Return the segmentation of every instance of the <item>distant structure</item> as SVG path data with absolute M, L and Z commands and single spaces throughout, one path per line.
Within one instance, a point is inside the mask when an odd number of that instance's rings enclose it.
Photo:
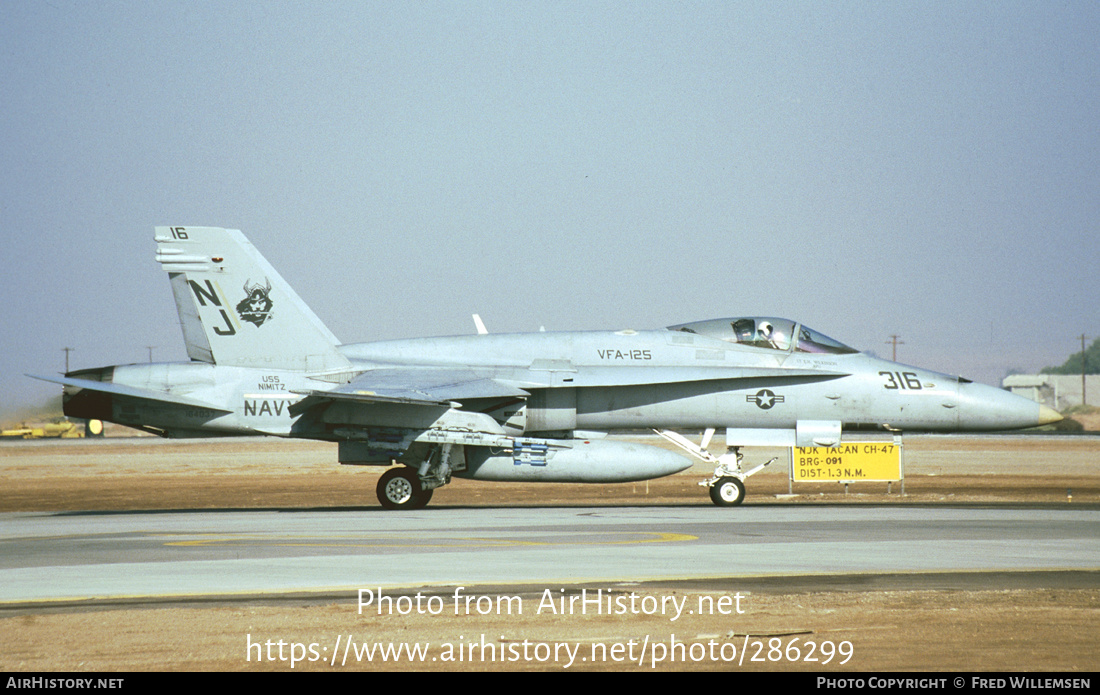
M 79 438 L 85 434 L 77 424 L 66 419 L 53 423 L 28 426 L 24 423 L 17 427 L 0 431 L 0 438 L 8 439 L 67 438 Z
M 1035 375 L 1011 375 L 1002 380 L 1002 387 L 1014 394 L 1022 396 L 1061 411 L 1073 406 L 1082 404 L 1082 376 L 1076 375 L 1033 374 Z M 1086 403 L 1092 406 L 1100 406 L 1100 375 L 1087 375 L 1085 387 Z

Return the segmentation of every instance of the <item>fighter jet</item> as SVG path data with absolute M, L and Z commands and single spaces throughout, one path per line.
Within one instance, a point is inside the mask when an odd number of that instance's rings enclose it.
M 707 486 L 716 505 L 739 505 L 745 494 L 740 448 L 753 445 L 838 446 L 844 429 L 951 432 L 1032 427 L 1061 419 L 1056 411 L 999 389 L 866 355 L 797 321 L 768 317 L 737 317 L 686 323 L 650 330 L 492 334 L 477 319 L 477 334 L 341 344 L 240 231 L 209 227 L 155 227 L 156 259 L 168 273 L 190 362 L 121 365 L 36 377 L 64 385 L 64 413 L 70 417 L 106 420 L 167 437 L 266 435 L 337 442 L 341 464 L 391 466 L 378 481 L 377 496 L 386 509 L 411 509 L 426 506 L 434 490 L 456 477 L 498 481 L 607 483 L 650 479 L 686 470 L 692 461 L 665 448 L 603 438 L 608 431 L 652 429 L 717 466 Z M 716 429 L 725 428 L 727 454 L 708 458 L 707 445 Z M 704 442 L 695 444 L 679 433 L 705 431 Z

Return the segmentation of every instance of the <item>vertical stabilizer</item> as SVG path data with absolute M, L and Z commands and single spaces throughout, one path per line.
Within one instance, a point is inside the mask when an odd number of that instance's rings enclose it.
M 240 231 L 209 227 L 159 227 L 155 227 L 156 259 L 169 274 L 189 357 L 194 360 L 220 365 L 316 372 L 340 371 L 349 368 L 348 360 L 336 349 L 339 342 L 335 337 Z

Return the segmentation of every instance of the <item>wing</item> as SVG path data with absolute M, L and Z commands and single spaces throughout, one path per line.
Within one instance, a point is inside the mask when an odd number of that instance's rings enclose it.
M 461 368 L 390 368 L 372 370 L 364 373 L 348 384 L 332 390 L 312 390 L 304 393 L 308 397 L 298 404 L 299 407 L 310 407 L 325 401 L 356 401 L 364 403 L 402 403 L 416 405 L 449 407 L 454 403 L 472 399 L 491 398 L 525 398 L 531 394 L 513 382 L 484 375 L 473 370 Z
M 383 368 L 365 372 L 351 382 L 331 390 L 295 391 L 306 396 L 290 408 L 293 415 L 313 413 L 302 419 L 314 418 L 328 425 L 373 431 L 362 446 L 380 446 L 389 451 L 404 451 L 415 442 L 510 447 L 512 443 L 501 424 L 487 413 L 456 407 L 468 401 L 480 399 L 523 399 L 531 394 L 516 385 L 470 369 L 469 368 Z M 402 433 L 394 440 L 394 430 Z

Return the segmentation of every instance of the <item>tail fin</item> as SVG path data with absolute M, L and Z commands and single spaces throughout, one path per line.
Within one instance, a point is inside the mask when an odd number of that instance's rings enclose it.
M 254 367 L 312 372 L 330 372 L 348 369 L 349 363 L 336 347 L 340 343 L 285 281 L 239 230 L 205 227 L 156 227 L 157 259 L 169 275 L 189 356 L 193 360 L 228 366 Z

